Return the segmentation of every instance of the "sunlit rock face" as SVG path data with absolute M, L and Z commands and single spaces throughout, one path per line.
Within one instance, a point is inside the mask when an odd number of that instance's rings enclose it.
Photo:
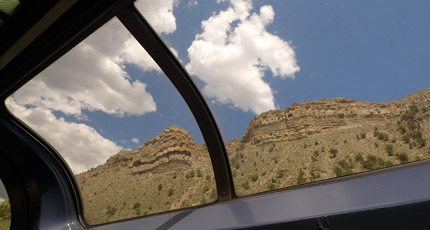
M 178 126 L 173 126 L 166 129 L 159 135 L 145 142 L 145 144 L 141 146 L 136 150 L 127 151 L 123 151 L 113 156 L 107 161 L 107 165 L 114 167 L 120 166 L 129 168 L 133 174 L 137 173 L 175 171 L 181 169 L 183 170 L 191 166 L 191 157 L 199 152 L 201 147 L 196 144 L 190 135 L 188 131 Z
M 419 104 L 424 105 L 430 101 L 430 89 L 424 89 L 399 100 L 379 103 L 373 102 L 357 101 L 343 98 L 325 99 L 309 102 L 294 103 L 290 106 L 284 109 L 273 110 L 260 114 L 252 119 L 245 133 L 242 138 L 241 142 L 246 143 L 251 143 L 257 145 L 288 140 L 302 139 L 308 136 L 329 131 L 360 125 L 367 123 L 377 122 L 389 120 L 397 117 L 404 113 L 411 104 Z

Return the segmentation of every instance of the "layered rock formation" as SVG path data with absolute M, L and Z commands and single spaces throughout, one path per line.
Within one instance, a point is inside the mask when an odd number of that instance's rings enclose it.
M 198 153 L 202 151 L 200 146 L 195 143 L 188 131 L 178 126 L 172 126 L 163 131 L 161 134 L 145 142 L 146 143 L 137 149 L 139 150 L 123 151 L 113 156 L 107 161 L 106 165 L 115 167 L 120 166 L 127 167 L 131 170 L 133 174 L 137 174 L 149 172 L 163 172 L 181 169 L 185 169 L 191 166 L 192 156 L 195 155 L 199 155 Z
M 430 100 L 430 89 L 425 89 L 399 100 L 381 103 L 349 100 L 344 98 L 322 99 L 312 102 L 293 103 L 290 107 L 265 112 L 253 118 L 241 140 L 242 143 L 251 143 L 256 145 L 287 140 L 292 140 L 304 138 L 310 135 L 330 131 L 334 129 L 362 124 L 368 122 L 373 122 L 386 121 L 399 116 L 406 111 L 411 104 L 420 103 L 428 103 Z

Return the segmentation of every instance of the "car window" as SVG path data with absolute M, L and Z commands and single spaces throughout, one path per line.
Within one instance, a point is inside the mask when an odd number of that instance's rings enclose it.
M 7 230 L 10 228 L 11 220 L 11 208 L 10 203 L 6 189 L 4 185 L 0 179 L 0 230 Z
M 188 107 L 180 95 L 158 66 L 134 38 L 130 34 L 115 17 L 18 90 L 5 101 L 10 112 L 27 124 L 53 146 L 65 160 L 74 174 L 79 187 L 82 200 L 85 220 L 88 224 L 98 224 L 214 202 L 217 198 L 213 172 L 207 148 L 196 122 Z
M 352 174 L 430 158 L 428 119 L 430 109 L 428 75 L 430 68 L 426 62 L 430 57 L 430 30 L 426 23 L 430 18 L 428 12 L 429 2 L 365 1 L 357 2 L 322 1 L 226 1 L 138 1 L 135 5 L 161 36 L 166 44 L 174 49 L 188 72 L 199 87 L 209 104 L 218 122 L 230 160 L 237 195 L 245 195 Z M 152 12 L 159 12 L 160 17 L 155 17 Z

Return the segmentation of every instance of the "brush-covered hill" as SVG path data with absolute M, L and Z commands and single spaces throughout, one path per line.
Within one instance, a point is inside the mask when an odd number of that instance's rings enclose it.
M 0 203 L 0 230 L 9 230 L 11 222 L 11 211 L 10 202 L 7 200 Z
M 343 98 L 323 99 L 311 102 L 295 103 L 286 108 L 265 112 L 253 118 L 241 139 L 236 139 L 225 142 L 233 172 L 236 191 L 238 195 L 244 195 L 371 170 L 423 159 L 430 158 L 429 140 L 430 136 L 430 87 L 414 93 L 399 100 L 379 103 L 375 102 L 356 101 Z M 114 155 L 104 164 L 77 176 L 83 199 L 86 219 L 89 223 L 99 223 L 154 213 L 211 202 L 216 199 L 216 191 L 209 156 L 205 145 L 195 143 L 189 133 L 178 125 L 164 130 L 161 134 L 146 142 L 136 150 L 122 151 Z
M 206 146 L 202 144 L 196 144 L 188 132 L 179 126 L 173 126 L 166 129 L 159 135 L 147 141 L 136 150 L 122 151 L 109 158 L 106 163 L 76 176 L 80 189 L 84 205 L 84 211 L 87 223 L 95 224 L 155 213 L 212 202 L 216 199 L 215 183 L 211 165 Z

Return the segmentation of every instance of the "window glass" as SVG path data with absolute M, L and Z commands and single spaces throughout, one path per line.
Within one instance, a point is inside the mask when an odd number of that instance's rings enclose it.
M 356 173 L 429 158 L 430 154 L 429 142 L 430 92 L 428 80 L 430 53 L 430 29 L 426 22 L 430 21 L 430 2 L 374 1 L 345 2 L 341 1 L 278 1 L 227 0 L 221 1 L 137 1 L 136 6 L 177 55 L 206 98 L 214 113 L 224 138 L 233 173 L 235 187 L 239 196 Z
M 90 224 L 97 224 L 213 202 L 217 199 L 213 172 L 208 152 L 200 131 L 188 107 L 172 84 L 146 52 L 130 34 L 118 19 L 114 18 L 42 72 L 7 99 L 6 104 L 10 111 L 44 138 L 61 154 L 75 175 L 82 198 L 85 220 Z
M 11 208 L 7 192 L 6 191 L 5 187 L 0 179 L 0 230 L 7 230 L 10 228 L 11 220 Z

